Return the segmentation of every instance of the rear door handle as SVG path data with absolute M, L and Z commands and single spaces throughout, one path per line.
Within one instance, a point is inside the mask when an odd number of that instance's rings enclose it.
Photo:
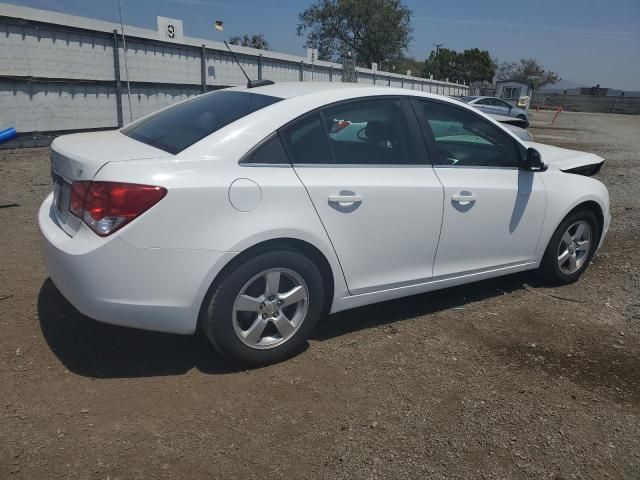
M 478 199 L 475 195 L 471 194 L 457 194 L 452 196 L 452 200 L 455 202 L 462 203 L 469 203 L 474 202 Z
M 348 204 L 361 203 L 363 198 L 359 195 L 352 194 L 350 195 L 330 195 L 328 198 L 329 203 Z

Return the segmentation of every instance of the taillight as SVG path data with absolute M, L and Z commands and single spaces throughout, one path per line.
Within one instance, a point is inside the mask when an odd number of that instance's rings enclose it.
M 70 198 L 69 205 L 69 211 L 78 218 L 82 218 L 84 199 L 88 188 L 91 182 L 87 181 L 80 181 L 74 182 L 71 186 Z
M 76 182 L 72 184 L 69 211 L 80 218 L 97 234 L 101 236 L 108 236 L 139 216 L 158 202 L 166 195 L 167 189 L 163 187 L 115 182 Z

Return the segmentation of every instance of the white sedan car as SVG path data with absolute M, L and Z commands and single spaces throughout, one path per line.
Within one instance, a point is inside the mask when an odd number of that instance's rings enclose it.
M 605 160 L 593 154 L 524 142 L 493 119 L 453 99 L 404 89 L 309 83 L 286 83 L 252 88 L 234 88 L 205 94 L 157 112 L 120 130 L 61 136 L 51 146 L 53 189 L 38 212 L 43 254 L 51 279 L 66 298 L 83 314 L 107 323 L 186 335 L 201 329 L 222 354 L 245 364 L 259 364 L 284 359 L 301 349 L 323 314 L 535 268 L 558 285 L 578 280 L 602 241 L 610 222 L 608 190 L 592 176 Z

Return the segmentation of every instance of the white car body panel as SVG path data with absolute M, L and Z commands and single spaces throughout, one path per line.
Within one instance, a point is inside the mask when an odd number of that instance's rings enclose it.
M 595 155 L 524 142 L 487 115 L 479 114 L 522 145 L 536 147 L 550 168 L 545 172 L 532 173 L 516 169 L 462 168 L 419 166 L 328 167 L 279 165 L 247 166 L 238 163 L 249 150 L 282 126 L 309 111 L 337 101 L 368 96 L 413 96 L 434 98 L 470 109 L 468 105 L 446 97 L 401 89 L 302 82 L 255 88 L 250 91 L 288 99 L 247 115 L 174 155 L 129 138 L 118 131 L 75 134 L 54 140 L 53 168 L 69 182 L 77 180 L 114 181 L 163 186 L 169 191 L 164 199 L 110 237 L 99 237 L 80 221 L 62 226 L 52 213 L 52 196 L 46 198 L 39 212 L 43 257 L 55 285 L 82 313 L 103 322 L 188 335 L 195 330 L 199 311 L 209 286 L 228 263 L 242 252 L 262 242 L 279 239 L 293 239 L 313 246 L 327 259 L 333 278 L 332 312 L 537 267 L 549 239 L 557 225 L 572 208 L 585 201 L 597 202 L 604 215 L 605 232 L 610 218 L 607 189 L 595 179 L 564 173 L 560 170 L 603 161 Z M 360 207 L 342 211 L 330 205 L 327 197 L 351 190 L 362 196 Z M 466 211 L 454 208 L 451 197 L 467 190 L 478 196 L 474 206 Z M 521 213 L 513 207 L 520 201 L 527 204 Z
M 360 168 L 344 166 L 337 169 L 330 166 L 296 165 L 295 169 L 310 195 L 340 260 L 350 293 L 357 294 L 378 290 L 399 284 L 416 283 L 432 276 L 433 264 L 439 239 L 443 197 L 442 187 L 430 166 L 405 166 L 401 168 L 378 166 Z M 342 205 L 328 201 L 331 195 L 355 194 L 361 197 L 361 202 Z M 355 248 L 353 243 L 356 238 L 366 239 Z
M 574 168 L 586 165 L 599 164 L 605 160 L 595 154 L 578 151 L 532 142 L 524 142 L 528 147 L 532 147 L 538 150 L 542 156 L 543 160 L 547 162 L 550 168 L 565 171 Z
M 534 265 L 537 245 L 545 215 L 546 203 L 546 192 L 539 174 L 514 168 L 467 168 L 440 166 L 434 168 L 444 187 L 445 199 L 442 229 L 434 270 L 434 276 L 443 276 L 513 265 Z M 454 200 L 454 195 L 473 195 L 476 199 L 472 202 L 458 202 Z

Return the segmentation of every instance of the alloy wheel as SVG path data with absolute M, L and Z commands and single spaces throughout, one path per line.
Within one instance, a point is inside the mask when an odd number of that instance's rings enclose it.
M 563 274 L 569 275 L 573 274 L 579 270 L 587 259 L 591 250 L 592 232 L 590 225 L 587 221 L 581 220 L 572 224 L 565 232 L 561 239 L 558 251 L 557 263 L 560 270 Z
M 234 329 L 239 339 L 248 347 L 258 349 L 268 349 L 276 347 L 284 343 L 294 335 L 302 324 L 307 314 L 309 295 L 307 286 L 302 277 L 292 270 L 285 268 L 273 268 L 262 272 L 256 275 L 245 284 L 236 297 L 232 311 Z

